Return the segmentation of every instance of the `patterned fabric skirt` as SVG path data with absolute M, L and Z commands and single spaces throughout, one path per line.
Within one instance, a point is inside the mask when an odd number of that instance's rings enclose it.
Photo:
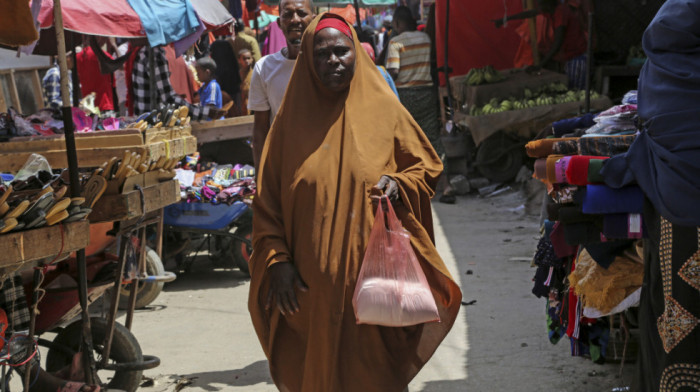
M 437 93 L 433 86 L 427 86 L 405 87 L 398 88 L 399 97 L 401 102 L 421 128 L 428 138 L 441 160 L 445 163 L 445 155 L 443 146 L 440 137 L 440 128 L 438 102 Z
M 675 225 L 663 218 L 652 207 L 648 201 L 645 210 L 645 217 L 650 237 L 645 243 L 645 275 L 639 310 L 640 338 L 639 385 L 636 390 L 642 391 L 679 392 L 700 391 L 700 227 L 691 227 Z

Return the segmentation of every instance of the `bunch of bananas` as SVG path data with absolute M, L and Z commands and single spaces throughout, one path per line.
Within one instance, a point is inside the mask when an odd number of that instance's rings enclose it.
M 585 91 L 567 91 L 562 94 L 551 94 L 542 93 L 535 96 L 529 89 L 525 89 L 524 93 L 525 99 L 518 100 L 513 97 L 500 101 L 495 97 L 482 107 L 474 106 L 470 107 L 469 111 L 469 115 L 476 116 L 500 113 L 512 110 L 519 110 L 541 106 L 550 106 L 550 105 L 582 101 L 585 97 Z M 601 95 L 594 91 L 591 91 L 591 99 L 597 99 Z
M 473 86 L 483 84 L 493 83 L 500 82 L 506 78 L 498 71 L 493 68 L 494 67 L 490 65 L 482 68 L 472 68 L 466 76 L 465 81 L 466 85 Z

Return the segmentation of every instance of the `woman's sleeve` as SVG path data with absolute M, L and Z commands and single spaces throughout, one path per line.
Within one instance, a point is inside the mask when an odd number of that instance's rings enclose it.
M 417 124 L 411 122 L 398 125 L 395 131 L 394 145 L 394 158 L 397 165 L 397 172 L 389 175 L 397 181 L 402 204 L 423 225 L 433 239 L 432 214 L 430 200 L 435 193 L 435 187 L 439 177 L 443 170 L 443 166 L 436 152 L 423 132 Z
M 291 256 L 287 246 L 286 238 L 281 207 L 281 198 L 279 164 L 282 152 L 274 151 L 269 153 L 271 142 L 274 142 L 274 135 L 271 131 L 263 151 L 261 165 L 262 169 L 258 175 L 258 186 L 253 205 L 253 254 L 251 258 L 251 263 L 264 263 L 268 267 L 278 262 L 291 261 Z

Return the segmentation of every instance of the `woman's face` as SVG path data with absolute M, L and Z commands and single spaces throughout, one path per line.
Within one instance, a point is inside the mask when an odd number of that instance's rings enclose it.
M 355 49 L 352 41 L 345 35 L 339 31 L 333 28 L 325 28 L 316 33 L 314 39 L 314 48 L 313 53 L 314 65 L 316 72 L 324 86 L 332 91 L 339 92 L 348 88 L 353 77 L 355 68 Z

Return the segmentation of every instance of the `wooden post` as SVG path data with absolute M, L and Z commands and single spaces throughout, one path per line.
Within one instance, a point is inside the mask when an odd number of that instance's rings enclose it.
M 11 70 L 8 76 L 9 87 L 11 98 L 12 104 L 19 113 L 22 113 L 22 110 L 20 101 L 16 84 L 14 77 L 15 73 L 14 70 Z
M 64 129 L 69 173 L 70 177 L 70 193 L 72 197 L 79 197 L 81 192 L 79 178 L 71 103 L 68 85 L 68 73 L 66 56 L 65 37 L 61 5 L 61 0 L 54 0 L 54 24 L 57 41 L 57 51 L 60 74 L 61 95 L 63 104 L 62 111 L 64 122 Z M 89 385 L 94 385 L 96 376 L 96 369 L 93 354 L 93 345 L 87 299 L 87 278 L 85 250 L 81 249 L 77 251 L 78 283 L 78 292 L 81 309 L 82 329 L 82 337 L 81 341 L 83 353 L 82 357 L 85 376 L 85 382 Z
M 32 85 L 36 104 L 38 109 L 43 109 L 44 107 L 43 90 L 38 70 L 35 69 L 32 73 Z
M 528 22 L 530 33 L 530 41 L 532 50 L 533 58 L 533 65 L 537 66 L 540 62 L 538 50 L 537 35 L 536 21 L 536 17 L 528 18 Z M 527 9 L 531 10 L 535 9 L 535 0 L 527 0 Z

